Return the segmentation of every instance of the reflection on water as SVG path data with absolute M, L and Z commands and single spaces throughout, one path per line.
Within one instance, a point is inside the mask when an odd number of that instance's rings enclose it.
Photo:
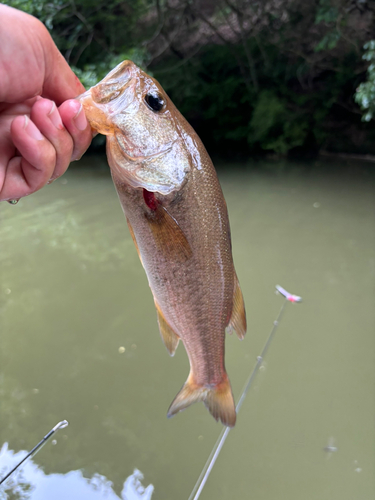
M 105 161 L 101 169 L 84 169 L 88 159 L 77 163 L 65 176 L 34 195 L 21 200 L 17 205 L 0 204 L 0 444 L 9 443 L 8 459 L 23 456 L 21 450 L 30 450 L 53 424 L 66 418 L 71 424 L 26 465 L 18 483 L 30 484 L 34 489 L 22 492 L 32 500 L 78 497 L 87 500 L 107 491 L 109 498 L 122 498 L 125 479 L 140 469 L 155 489 L 153 497 L 165 500 L 187 499 L 222 428 L 199 403 L 171 419 L 166 418 L 167 408 L 185 380 L 189 364 L 182 345 L 170 359 L 160 338 L 152 296 L 128 230 Z M 276 283 L 303 297 L 304 303 L 288 307 L 271 348 L 257 376 L 203 492 L 201 500 L 237 498 L 305 500 L 367 500 L 375 497 L 373 474 L 375 467 L 374 446 L 375 314 L 374 308 L 375 244 L 374 174 L 369 166 L 321 163 L 306 165 L 270 163 L 261 168 L 229 165 L 219 173 L 230 214 L 234 257 L 248 312 L 248 334 L 243 342 L 229 335 L 226 342 L 226 364 L 236 400 L 260 353 L 281 305 L 274 291 Z M 11 467 L 9 462 L 0 464 L 0 469 Z M 29 469 L 40 481 L 33 482 Z
M 81 500 L 85 498 L 92 500 L 150 500 L 154 489 L 153 485 L 149 484 L 146 488 L 141 484 L 144 478 L 142 473 L 136 469 L 125 481 L 119 497 L 113 489 L 113 484 L 106 477 L 96 473 L 91 478 L 85 478 L 81 471 L 73 470 L 65 474 L 52 474 L 46 475 L 40 467 L 34 463 L 32 459 L 28 459 L 0 488 L 0 500 L 26 500 L 30 498 L 37 500 L 41 499 Z M 9 449 L 6 442 L 0 450 L 0 478 L 21 461 L 27 453 L 22 451 L 16 453 Z

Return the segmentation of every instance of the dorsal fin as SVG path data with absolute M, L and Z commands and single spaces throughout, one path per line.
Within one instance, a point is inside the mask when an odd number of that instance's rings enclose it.
M 226 329 L 227 333 L 231 334 L 235 331 L 239 339 L 243 340 L 246 332 L 247 326 L 246 319 L 246 315 L 242 293 L 237 276 L 235 273 L 234 280 L 234 286 L 233 303 L 232 314 Z

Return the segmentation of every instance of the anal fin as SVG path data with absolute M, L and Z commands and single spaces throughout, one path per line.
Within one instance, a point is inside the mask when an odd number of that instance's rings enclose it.
M 246 333 L 247 326 L 246 319 L 246 314 L 245 310 L 243 297 L 239 282 L 236 274 L 235 273 L 234 286 L 233 303 L 232 314 L 226 329 L 227 333 L 231 334 L 235 331 L 239 339 L 243 340 Z
M 172 417 L 177 413 L 185 409 L 192 404 L 199 401 L 203 401 L 210 413 L 217 421 L 220 420 L 225 426 L 232 427 L 236 424 L 236 413 L 234 401 L 229 380 L 226 374 L 223 378 L 222 382 L 214 386 L 203 386 L 197 385 L 191 372 L 186 382 L 171 404 L 168 411 L 167 416 Z
M 155 302 L 160 333 L 163 341 L 170 355 L 170 356 L 174 356 L 176 350 L 179 342 L 179 337 L 169 325 L 166 320 L 157 303 Z

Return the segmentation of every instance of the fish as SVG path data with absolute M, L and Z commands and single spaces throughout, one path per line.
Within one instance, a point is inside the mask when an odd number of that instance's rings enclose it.
M 106 136 L 106 151 L 113 181 L 133 240 L 142 264 L 146 272 L 155 303 L 160 334 L 170 355 L 174 355 L 180 339 L 186 350 L 190 364 L 190 372 L 186 382 L 169 407 L 167 417 L 172 416 L 196 402 L 202 401 L 216 420 L 231 428 L 236 424 L 236 410 L 230 382 L 225 367 L 225 334 L 235 332 L 241 340 L 246 334 L 246 316 L 243 297 L 233 262 L 230 229 L 226 203 L 212 161 L 197 134 L 177 109 L 159 83 L 131 61 L 125 60 L 117 66 L 100 82 L 78 97 L 93 130 Z

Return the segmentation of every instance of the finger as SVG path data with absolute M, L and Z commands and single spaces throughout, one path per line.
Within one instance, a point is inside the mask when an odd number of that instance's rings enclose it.
M 74 98 L 63 103 L 59 108 L 60 115 L 65 126 L 72 138 L 74 143 L 74 147 L 72 155 L 72 161 L 80 158 L 87 149 L 92 140 L 92 130 L 86 118 L 82 105 Z
M 73 98 L 85 91 L 84 87 L 78 78 L 71 69 L 53 41 L 47 29 L 42 24 L 40 35 L 44 51 L 45 67 L 45 76 L 42 95 L 54 101 L 59 105 L 65 101 Z
M 0 4 L 0 17 L 6 21 L 1 25 L 0 36 L 1 55 L 0 88 L 0 100 L 11 103 L 23 101 L 37 95 L 42 95 L 60 104 L 66 100 L 77 96 L 85 90 L 79 80 L 73 72 L 56 46 L 47 29 L 41 21 L 19 10 Z M 23 69 L 20 73 L 19 68 Z
M 69 133 L 65 128 L 55 103 L 47 99 L 40 98 L 42 99 L 37 100 L 32 107 L 30 116 L 32 121 L 37 127 L 43 135 L 53 146 L 56 152 L 56 161 L 54 171 L 51 177 L 51 181 L 63 175 L 68 167 L 71 160 L 73 149 L 73 140 Z
M 36 191 L 45 185 L 48 181 L 53 173 L 56 161 L 56 155 L 55 150 L 51 143 L 44 137 L 32 121 L 26 115 L 15 118 L 11 125 L 11 138 L 20 156 L 16 156 L 12 158 L 5 158 L 6 164 L 2 166 L 6 171 L 0 195 L 1 200 L 17 199 L 28 195 Z
M 22 102 L 40 93 L 43 87 L 44 75 L 44 54 L 42 46 L 38 39 L 38 35 L 40 28 L 43 24 L 35 18 L 17 9 L 0 4 L 0 16 L 1 22 L 0 37 L 1 55 L 0 88 L 0 101 L 3 102 L 13 103 Z

